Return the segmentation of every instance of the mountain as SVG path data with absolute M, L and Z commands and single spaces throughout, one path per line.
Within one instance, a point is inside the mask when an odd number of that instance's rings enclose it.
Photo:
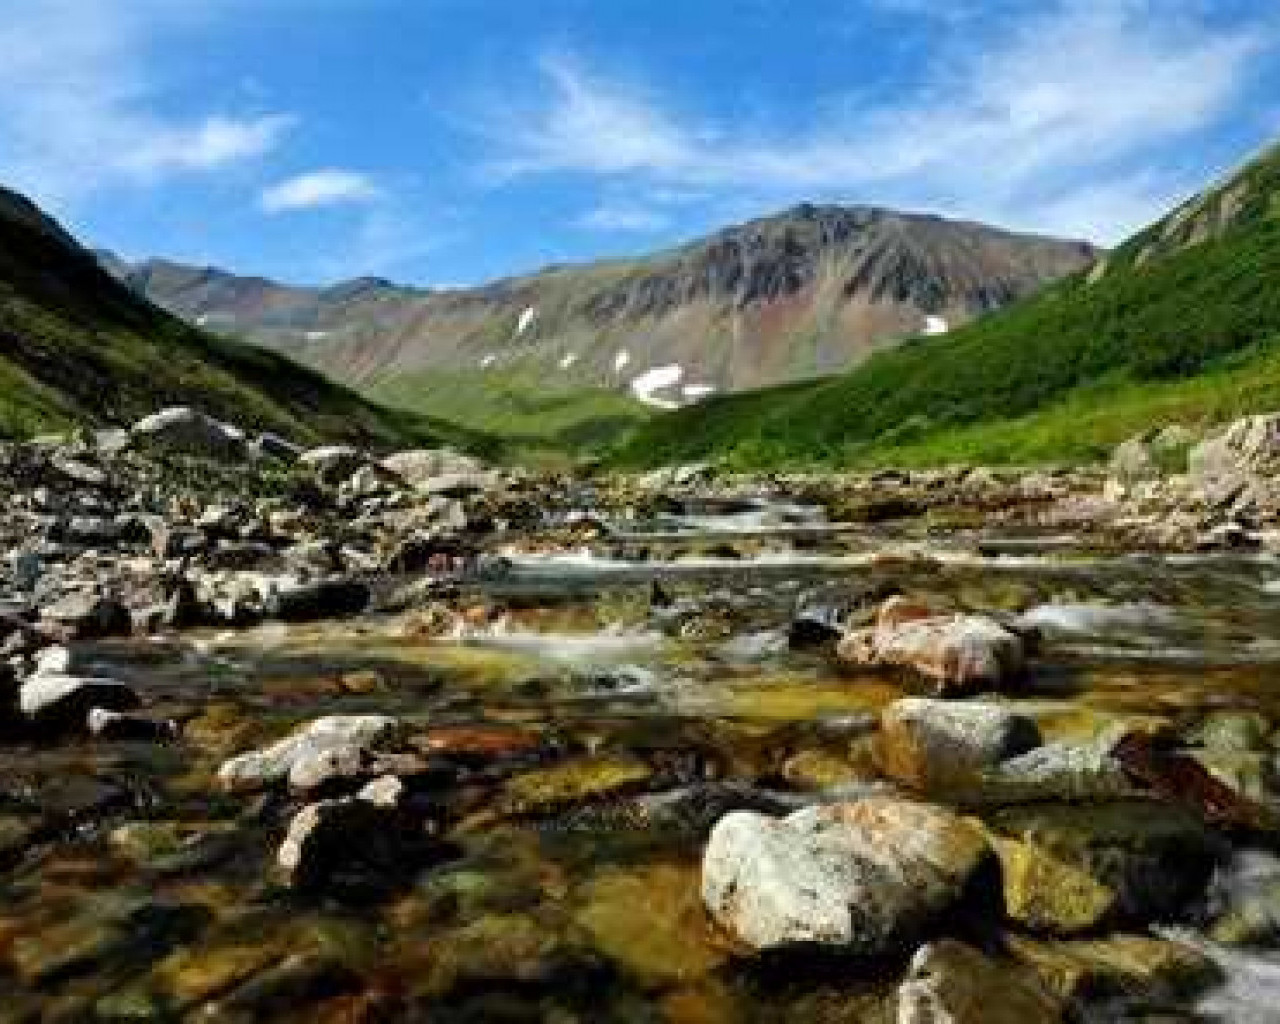
M 103 260 L 144 296 L 194 322 L 289 353 L 351 385 L 391 388 L 400 400 L 412 400 L 415 388 L 468 373 L 493 372 L 542 388 L 550 383 L 595 389 L 629 390 L 667 404 L 709 393 L 800 379 L 845 368 L 877 350 L 923 331 L 940 332 L 994 310 L 1094 261 L 1098 253 L 1088 244 L 1016 234 L 968 223 L 872 208 L 803 205 L 643 259 L 551 268 L 476 288 L 429 291 L 400 287 L 380 279 L 360 279 L 329 288 L 300 288 L 157 260 L 128 267 L 106 254 Z
M 196 330 L 155 306 L 103 270 L 98 259 L 25 197 L 0 188 L 0 436 L 18 436 L 83 424 L 119 424 L 171 405 L 188 404 L 243 426 L 279 431 L 303 441 L 342 437 L 389 444 L 430 431 L 427 424 L 376 406 L 281 355 L 239 344 Z
M 619 463 L 637 464 L 718 457 L 744 465 L 975 462 L 1024 462 L 1097 458 L 1132 434 L 1174 421 L 1199 427 L 1245 413 L 1280 407 L 1280 152 L 1279 145 L 1185 203 L 1096 264 L 1028 299 L 945 337 L 921 339 L 875 357 L 847 375 L 721 398 L 650 421 L 614 453 Z

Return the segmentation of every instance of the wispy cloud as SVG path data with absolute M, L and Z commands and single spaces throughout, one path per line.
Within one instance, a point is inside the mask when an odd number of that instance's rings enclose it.
M 860 199 L 869 193 L 1023 225 L 1039 223 L 1038 210 L 1057 208 L 1062 230 L 1114 239 L 1156 213 L 1184 184 L 1171 177 L 1153 177 L 1142 160 L 1154 150 L 1211 125 L 1232 107 L 1260 54 L 1274 43 L 1274 24 L 1210 25 L 1196 16 L 1197 2 L 1155 4 L 1136 0 L 1098 0 L 1085 4 L 1061 0 L 1034 13 L 1008 19 L 952 46 L 899 101 L 868 109 L 846 104 L 844 115 L 817 120 L 817 110 L 843 109 L 834 99 L 816 109 L 810 128 L 785 135 L 748 135 L 727 123 L 687 116 L 654 89 L 611 78 L 563 52 L 540 60 L 544 91 L 536 108 L 486 117 L 480 126 L 492 150 L 488 170 L 500 180 L 559 174 L 718 190 L 747 189 L 763 194 L 839 193 Z M 1092 193 L 1107 201 L 1108 221 L 1089 215 L 1084 200 Z M 897 7 L 915 0 L 887 0 Z
M 606 203 L 588 211 L 577 219 L 577 226 L 584 229 L 603 232 L 652 233 L 663 230 L 673 224 L 672 216 L 663 211 L 637 204 Z
M 160 40 L 181 31 L 222 4 L 222 0 L 199 5 L 161 3 L 156 0 L 16 0 L 6 6 L 0 32 L 0 174 L 8 182 L 51 202 L 70 203 L 108 187 L 154 183 L 176 175 L 212 173 L 266 154 L 278 144 L 294 119 L 276 112 L 208 110 L 181 116 L 167 112 L 160 100 L 164 84 L 155 77 L 149 51 Z
M 379 198 L 380 191 L 368 175 L 350 170 L 332 168 L 317 170 L 297 175 L 266 188 L 261 194 L 260 205 L 265 212 L 278 213 L 313 209 L 333 206 L 369 203 Z

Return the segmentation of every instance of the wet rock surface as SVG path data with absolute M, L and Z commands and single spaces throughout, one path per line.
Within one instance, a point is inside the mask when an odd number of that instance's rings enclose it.
M 949 470 L 726 479 L 707 466 L 637 478 L 545 475 L 490 467 L 455 452 L 312 451 L 178 409 L 137 430 L 0 448 L 0 755 L 0 1001 L 12 1021 L 239 1020 L 966 1021 L 1267 1019 L 1266 985 L 1280 939 L 1280 867 L 1275 866 L 1280 564 L 1269 551 L 1270 427 L 1247 424 L 1185 460 L 1201 437 L 1138 438 L 1107 473 Z

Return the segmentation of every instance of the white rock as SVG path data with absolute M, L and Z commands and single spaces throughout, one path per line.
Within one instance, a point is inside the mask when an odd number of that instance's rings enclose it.
M 779 820 L 749 811 L 735 811 L 722 818 L 711 832 L 703 860 L 702 895 L 707 908 L 719 924 L 744 943 L 759 951 L 813 944 L 874 956 L 902 948 L 953 908 L 990 853 L 983 829 L 939 807 L 886 797 L 870 797 L 856 802 L 806 808 Z

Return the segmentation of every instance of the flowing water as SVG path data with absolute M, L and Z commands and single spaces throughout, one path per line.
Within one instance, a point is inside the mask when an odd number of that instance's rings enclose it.
M 914 534 L 826 525 L 815 509 L 759 502 L 682 510 L 650 522 L 632 522 L 591 550 L 538 554 L 512 552 L 509 576 L 469 588 L 456 603 L 479 610 L 439 636 L 418 614 L 104 645 L 93 651 L 104 673 L 136 684 L 152 709 L 184 724 L 180 742 L 10 746 L 0 789 L 0 1020 L 39 1020 L 822 1021 L 888 1021 L 903 963 L 774 965 L 743 959 L 704 917 L 698 891 L 700 847 L 715 814 L 733 805 L 783 809 L 879 786 L 866 747 L 876 711 L 906 692 L 897 678 L 842 677 L 822 654 L 790 648 L 787 632 L 797 613 L 856 618 L 893 590 L 932 595 L 962 607 L 1019 613 L 1042 629 L 1046 645 L 1018 699 L 1051 738 L 1086 734 L 1105 716 L 1158 717 L 1190 730 L 1211 711 L 1247 711 L 1280 722 L 1280 562 L 1268 558 L 1102 555 L 1058 538 Z M 321 715 L 374 712 L 403 716 L 451 759 L 454 773 L 439 795 L 450 851 L 373 890 L 305 897 L 283 886 L 273 861 L 288 815 L 283 796 L 225 795 L 214 777 L 221 761 Z M 1273 1021 L 1280 957 L 1216 946 L 1189 922 L 1173 925 L 1212 954 L 1227 979 L 1211 992 L 1161 1004 L 1162 1020 Z M 1219 883 L 1240 886 L 1280 876 L 1261 852 Z M 1100 1019 L 1141 1019 L 1150 1007 L 1109 1005 Z

